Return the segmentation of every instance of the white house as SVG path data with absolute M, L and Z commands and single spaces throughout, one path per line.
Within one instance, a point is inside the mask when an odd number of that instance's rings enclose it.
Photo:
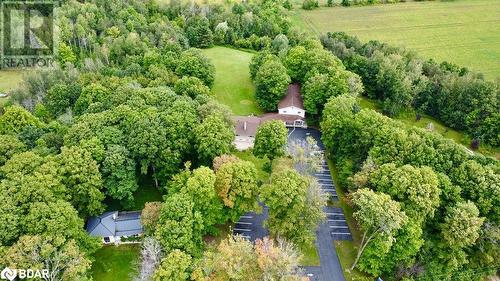
M 298 116 L 305 119 L 305 112 L 302 98 L 300 92 L 300 85 L 296 83 L 289 85 L 286 96 L 279 102 L 278 107 L 278 113 L 281 115 L 289 115 Z

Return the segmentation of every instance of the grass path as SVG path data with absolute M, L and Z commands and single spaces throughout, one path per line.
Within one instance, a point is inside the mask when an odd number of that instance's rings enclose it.
M 358 36 L 362 41 L 377 40 L 401 46 L 405 46 L 418 52 L 421 56 L 435 59 L 439 61 L 447 60 L 485 74 L 487 78 L 492 79 L 500 76 L 500 0 L 457 0 L 455 1 L 431 1 L 352 7 L 336 7 L 330 8 L 324 7 L 311 11 L 296 9 L 292 12 L 292 20 L 301 28 L 314 34 L 332 31 L 344 31 L 350 34 Z
M 249 115 L 251 114 L 258 115 L 263 112 L 258 106 L 255 99 L 255 88 L 251 80 L 249 72 L 249 64 L 253 54 L 248 52 L 247 52 L 219 46 L 203 50 L 204 55 L 210 58 L 216 69 L 215 81 L 212 90 L 218 101 L 230 107 L 235 115 Z

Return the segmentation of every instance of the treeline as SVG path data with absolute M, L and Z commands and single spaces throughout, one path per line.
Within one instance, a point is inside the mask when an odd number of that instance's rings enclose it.
M 270 47 L 275 37 L 280 34 L 286 34 L 292 42 L 300 34 L 290 27 L 290 23 L 283 11 L 283 2 L 269 0 L 237 2 L 231 5 L 213 4 L 200 6 L 182 1 L 172 1 L 167 5 L 161 5 L 154 0 L 144 1 L 123 1 L 113 2 L 97 0 L 83 2 L 69 1 L 61 7 L 58 22 L 61 32 L 60 38 L 63 43 L 58 45 L 59 61 L 63 63 L 68 62 L 80 64 L 87 58 L 99 59 L 106 64 L 114 65 L 118 63 L 127 65 L 140 63 L 140 56 L 153 46 L 166 52 L 174 41 L 183 48 L 191 47 L 204 48 L 217 44 L 225 44 L 243 48 L 259 50 Z
M 323 112 L 322 130 L 324 143 L 339 171 L 341 183 L 349 190 L 349 201 L 354 208 L 354 216 L 364 235 L 359 250 L 359 260 L 352 266 L 374 276 L 382 275 L 388 280 L 483 280 L 485 276 L 494 275 L 499 267 L 500 250 L 498 244 L 500 213 L 500 166 L 497 160 L 476 155 L 468 155 L 460 145 L 423 129 L 411 128 L 371 110 L 361 109 L 355 98 L 343 95 L 329 100 Z
M 341 1 L 335 0 L 327 0 L 326 5 L 327 7 L 331 7 L 341 5 L 345 7 L 354 6 L 359 6 L 379 4 L 390 4 L 394 3 L 407 2 L 407 0 L 339 0 Z M 306 10 L 311 10 L 320 7 L 318 0 L 304 0 L 302 4 L 302 8 Z M 417 1 L 435 1 L 433 0 L 414 0 Z M 450 0 L 448 1 L 454 1 Z
M 91 256 L 100 245 L 100 240 L 89 236 L 84 229 L 84 222 L 89 216 L 101 214 L 106 208 L 105 201 L 118 201 L 125 207 L 133 206 L 135 192 L 140 188 L 138 179 L 142 174 L 152 178 L 158 187 L 162 187 L 189 162 L 195 167 L 211 164 L 214 157 L 231 151 L 234 132 L 230 110 L 216 102 L 209 94 L 215 72 L 214 66 L 198 50 L 190 48 L 182 30 L 165 17 L 154 2 L 134 1 L 89 1 L 84 3 L 69 1 L 60 8 L 61 41 L 58 56 L 61 67 L 30 71 L 19 88 L 13 91 L 11 102 L 3 110 L 0 120 L 0 191 L 4 203 L 0 208 L 0 263 L 2 267 L 19 268 L 48 268 L 58 280 L 90 280 Z M 178 200 L 189 205 L 193 202 Z
M 500 88 L 498 83 L 485 80 L 481 74 L 472 72 L 467 69 L 447 62 L 443 62 L 439 64 L 432 60 L 423 60 L 414 53 L 407 50 L 376 41 L 371 41 L 363 44 L 355 37 L 340 32 L 327 34 L 320 37 L 323 45 L 342 60 L 347 69 L 361 76 L 365 89 L 364 95 L 377 100 L 381 103 L 383 111 L 391 117 L 404 111 L 414 109 L 417 113 L 426 113 L 445 123 L 449 127 L 466 132 L 472 136 L 476 143 L 482 141 L 493 146 L 500 146 L 500 104 L 498 100 L 500 93 Z
M 268 111 L 275 111 L 279 102 L 286 94 L 286 90 L 290 82 L 302 84 L 301 92 L 304 102 L 304 107 L 311 120 L 315 120 L 319 118 L 322 110 L 329 97 L 336 96 L 346 93 L 356 96 L 363 91 L 363 86 L 358 75 L 346 70 L 343 64 L 339 59 L 323 48 L 317 39 L 303 39 L 295 46 L 289 45 L 285 35 L 281 44 L 276 44 L 271 48 L 260 52 L 252 58 L 250 65 L 250 74 L 256 86 L 256 98 L 259 106 Z

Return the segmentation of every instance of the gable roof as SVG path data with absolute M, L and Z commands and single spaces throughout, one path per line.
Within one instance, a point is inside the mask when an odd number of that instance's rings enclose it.
M 143 232 L 142 225 L 140 219 L 141 211 L 133 212 L 120 212 L 114 211 L 112 212 L 107 212 L 97 217 L 92 217 L 88 220 L 86 229 L 88 233 L 92 236 L 104 237 L 113 236 L 127 236 L 132 235 L 139 234 Z
M 296 83 L 288 85 L 287 93 L 284 98 L 280 101 L 278 105 L 278 109 L 284 108 L 292 106 L 302 109 L 304 109 L 303 100 L 300 93 L 300 85 L 297 83 Z

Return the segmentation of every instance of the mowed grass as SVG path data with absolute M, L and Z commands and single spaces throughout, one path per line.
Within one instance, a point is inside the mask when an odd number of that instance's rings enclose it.
M 105 246 L 97 251 L 94 255 L 95 260 L 92 265 L 92 276 L 94 280 L 101 281 L 116 281 L 114 280 L 126 281 L 134 279 L 132 275 L 136 272 L 137 268 L 140 250 L 140 245 Z
M 23 71 L 19 70 L 0 70 L 0 93 L 3 93 L 15 88 L 22 80 Z M 0 106 L 4 105 L 8 100 L 8 97 L 2 98 L 0 96 Z
M 235 115 L 258 115 L 263 113 L 257 104 L 255 98 L 255 88 L 251 80 L 249 72 L 249 64 L 253 54 L 248 52 L 233 49 L 224 47 L 215 47 L 208 49 L 204 49 L 203 52 L 212 62 L 215 66 L 216 70 L 215 80 L 212 91 L 218 101 L 230 107 Z
M 424 58 L 432 58 L 439 61 L 446 60 L 485 74 L 488 79 L 494 79 L 500 76 L 500 0 L 457 0 L 455 1 L 435 1 L 413 2 L 355 7 L 324 7 L 311 11 L 306 11 L 302 9 L 294 9 L 292 17 L 294 22 L 305 30 L 317 34 L 332 31 L 344 31 L 349 34 L 358 36 L 364 43 L 370 40 L 378 40 L 400 46 L 404 46 L 415 51 Z

